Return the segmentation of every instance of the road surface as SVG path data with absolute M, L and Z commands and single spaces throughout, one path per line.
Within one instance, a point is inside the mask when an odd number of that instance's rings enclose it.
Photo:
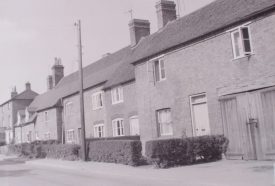
M 230 186 L 263 186 L 272 185 L 273 179 L 273 162 L 257 162 L 235 161 L 224 161 L 206 164 L 166 169 L 155 169 L 150 166 L 144 166 L 135 168 L 128 166 L 112 164 L 88 162 L 72 162 L 53 160 L 35 160 L 26 162 L 17 158 L 12 158 L 2 157 L 0 160 L 0 186 L 144 186 L 150 185 L 162 186 L 166 185 L 173 186 Z

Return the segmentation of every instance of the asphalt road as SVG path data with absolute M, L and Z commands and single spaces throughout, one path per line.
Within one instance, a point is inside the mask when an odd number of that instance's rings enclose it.
M 273 170 L 273 162 L 249 161 L 222 161 L 204 164 L 190 166 L 186 166 L 168 169 L 155 169 L 150 166 L 134 167 L 112 164 L 89 162 L 73 162 L 53 160 L 36 160 L 26 162 L 20 159 L 0 156 L 0 186 L 148 186 L 167 186 L 252 186 L 263 186 L 272 185 L 275 174 Z
M 128 186 L 135 185 L 133 186 L 148 185 L 167 185 L 171 184 L 168 182 L 158 183 L 160 181 L 144 177 L 144 179 L 138 179 L 132 175 L 132 177 L 115 174 L 115 176 L 97 173 L 86 172 L 82 170 L 77 170 L 57 168 L 45 166 L 34 166 L 26 164 L 26 162 L 17 158 L 11 158 L 0 161 L 0 186 L 91 186 Z M 109 171 L 115 171 L 114 169 Z

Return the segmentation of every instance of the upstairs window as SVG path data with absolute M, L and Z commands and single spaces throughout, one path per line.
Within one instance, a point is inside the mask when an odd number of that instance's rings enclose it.
M 65 115 L 68 116 L 72 114 L 73 106 L 72 102 L 67 102 L 65 105 Z
M 99 138 L 105 137 L 104 136 L 104 124 L 97 124 L 99 125 L 95 125 L 94 128 L 94 137 Z
M 113 132 L 113 136 L 115 137 L 120 136 L 124 136 L 124 124 L 123 119 L 119 118 L 112 121 Z
M 155 81 L 158 82 L 166 79 L 165 64 L 165 63 L 163 59 L 160 59 L 154 62 L 154 69 Z
M 95 110 L 99 109 L 103 107 L 103 92 L 96 92 L 98 93 L 94 93 L 92 96 L 92 109 Z
M 171 116 L 171 109 L 161 109 L 163 110 L 158 110 L 157 113 L 157 121 L 159 129 L 159 131 L 161 136 L 173 135 L 172 121 Z
M 248 26 L 242 26 L 237 29 L 231 32 L 231 36 L 233 48 L 234 59 L 235 59 L 251 55 L 252 54 L 251 37 L 250 30 Z
M 120 87 L 116 87 L 111 90 L 112 102 L 112 104 L 115 104 L 123 102 L 123 90 L 122 86 L 118 86 Z
M 45 122 L 48 122 L 49 120 L 49 114 L 47 110 L 46 112 L 45 110 L 44 115 Z

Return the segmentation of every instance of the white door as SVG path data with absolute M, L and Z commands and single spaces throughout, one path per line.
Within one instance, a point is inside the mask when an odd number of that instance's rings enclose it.
M 209 135 L 210 133 L 209 119 L 208 112 L 207 101 L 205 93 L 200 95 L 192 96 L 190 100 L 191 102 L 192 122 L 194 131 L 194 135 L 197 136 Z
M 130 135 L 140 135 L 139 126 L 139 121 L 137 116 L 133 116 L 135 117 L 131 117 L 130 120 Z

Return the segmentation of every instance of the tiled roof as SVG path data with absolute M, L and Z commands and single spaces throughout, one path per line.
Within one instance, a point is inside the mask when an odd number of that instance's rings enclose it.
M 99 60 L 84 68 L 84 88 L 87 88 L 95 86 L 101 83 L 105 83 L 104 88 L 106 89 L 135 79 L 134 72 L 134 66 L 130 65 L 133 63 L 139 62 L 159 54 L 177 46 L 184 45 L 218 30 L 228 27 L 235 23 L 250 17 L 262 11 L 266 11 L 267 9 L 274 8 L 275 0 L 218 0 L 188 15 L 167 24 L 164 28 L 153 34 L 142 39 L 136 47 L 132 48 L 129 46 L 122 49 L 117 52 Z M 58 102 L 59 99 L 78 92 L 79 85 L 77 73 L 73 73 L 61 79 L 61 81 L 54 89 L 36 97 L 36 98 L 30 106 L 40 110 L 55 106 Z
M 1 104 L 1 106 L 13 100 L 31 100 L 35 98 L 35 97 L 39 94 L 31 90 L 26 90 L 17 95 L 13 97 L 7 101 Z
M 252 16 L 261 11 L 272 8 L 272 6 L 274 10 L 275 0 L 218 0 L 190 14 L 172 22 L 166 25 L 166 27 L 155 33 L 143 39 L 134 50 L 131 57 L 130 61 L 133 63 L 137 62 L 160 53 L 178 45 L 183 45 L 210 33 L 245 19 Z
M 115 71 L 122 65 L 129 66 L 133 66 L 130 64 L 124 64 L 124 59 L 129 55 L 131 51 L 131 47 L 126 47 L 122 49 L 93 63 L 84 68 L 83 73 L 84 89 L 86 89 L 106 82 L 111 79 Z M 77 93 L 79 90 L 79 85 L 78 74 L 79 73 L 75 72 L 63 78 L 54 89 L 50 90 L 43 94 L 37 96 L 30 106 L 32 108 L 36 108 L 37 111 L 52 107 L 58 104 L 59 99 Z

